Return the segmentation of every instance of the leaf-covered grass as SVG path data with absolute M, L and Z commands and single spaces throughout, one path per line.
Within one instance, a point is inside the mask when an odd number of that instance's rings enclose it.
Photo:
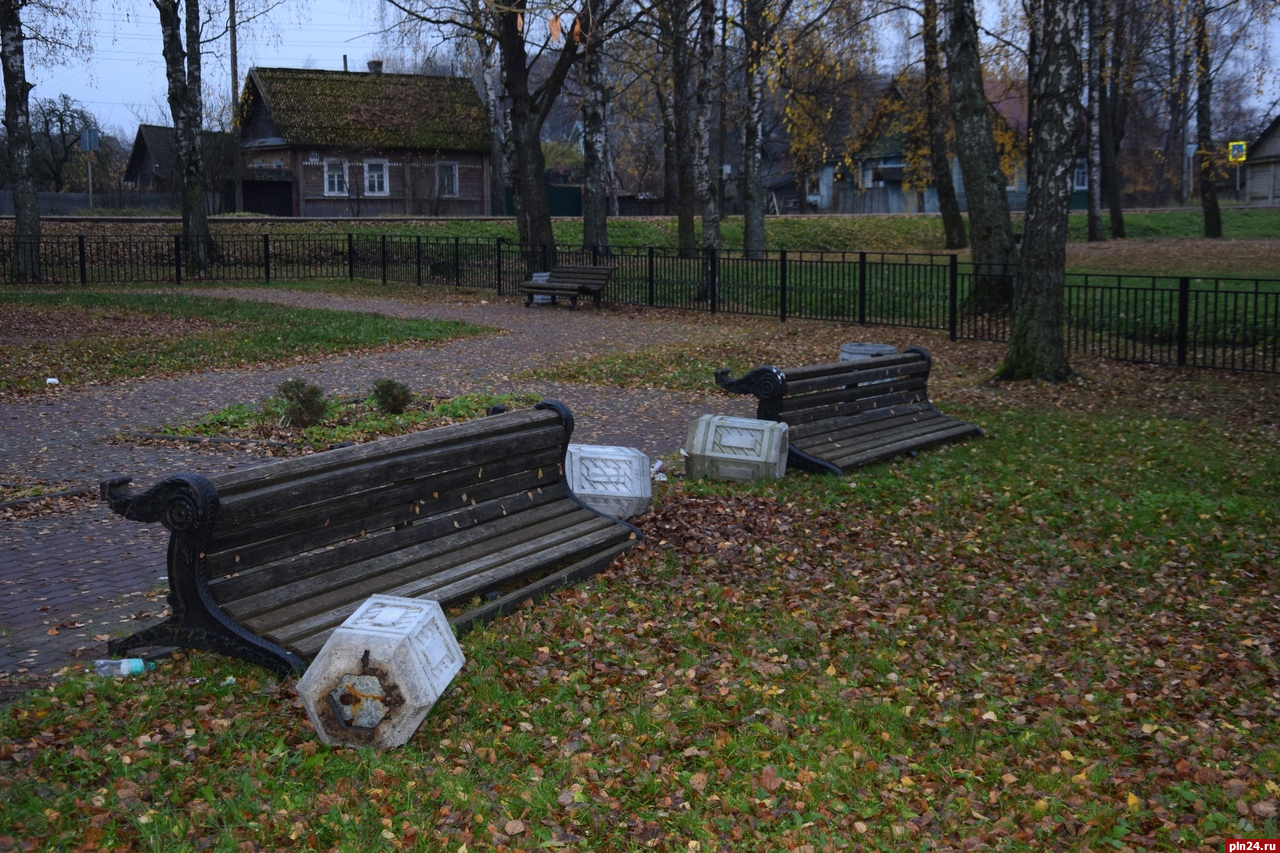
M 984 427 L 987 437 L 835 477 L 803 476 L 752 485 L 673 481 L 657 489 L 654 511 L 638 520 L 646 539 L 603 575 L 464 636 L 467 665 L 406 747 L 387 753 L 319 746 L 288 680 L 212 654 L 181 654 L 152 673 L 119 682 L 73 672 L 0 715 L 0 844 L 48 849 L 236 849 L 701 850 L 1101 849 L 1222 851 L 1224 837 L 1276 838 L 1280 764 L 1280 679 L 1277 674 L 1280 460 L 1275 453 L 1273 377 L 1209 376 L 1092 364 L 1091 379 L 1066 387 L 955 385 L 944 409 Z
M 0 392 L 28 392 L 44 387 L 49 377 L 65 384 L 169 374 L 194 370 L 245 366 L 328 353 L 370 349 L 401 344 L 426 343 L 482 333 L 486 330 L 464 323 L 422 319 L 401 319 L 376 314 L 296 308 L 231 299 L 210 299 L 169 292 L 5 292 L 0 292 L 0 312 L 15 331 L 0 344 L 0 360 L 10 367 L 0 377 Z M 79 327 L 80 334 L 68 334 L 67 313 L 72 316 L 71 328 Z M 57 329 L 57 335 L 42 335 L 41 328 Z

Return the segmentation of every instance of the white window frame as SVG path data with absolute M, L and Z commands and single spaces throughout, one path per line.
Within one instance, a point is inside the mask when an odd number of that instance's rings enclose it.
M 344 160 L 329 159 L 324 162 L 324 171 L 323 175 L 324 185 L 324 195 L 330 197 L 347 197 L 349 193 L 348 168 L 348 163 Z M 332 179 L 337 175 L 335 167 L 341 165 L 341 188 L 336 187 Z
M 365 194 L 372 197 L 390 196 L 389 163 L 388 159 L 372 159 L 365 161 L 364 168 Z M 381 188 L 375 188 L 373 179 L 376 176 Z M 378 172 L 371 172 L 371 167 L 380 167 Z
M 457 162 L 451 161 L 437 161 L 436 166 L 436 187 L 438 197 L 447 198 L 459 198 L 459 167 Z M 452 187 L 447 192 L 444 183 L 445 175 L 452 173 Z
M 1088 190 L 1089 186 L 1089 172 L 1088 161 L 1083 158 L 1078 158 L 1075 163 L 1072 181 L 1072 191 L 1081 191 Z

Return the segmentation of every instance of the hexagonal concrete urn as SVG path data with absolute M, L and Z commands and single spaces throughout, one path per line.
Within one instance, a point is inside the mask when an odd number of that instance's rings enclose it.
M 389 748 L 406 744 L 466 660 L 439 602 L 382 595 L 371 596 L 333 633 L 299 681 L 297 691 L 319 737 L 324 743 Z

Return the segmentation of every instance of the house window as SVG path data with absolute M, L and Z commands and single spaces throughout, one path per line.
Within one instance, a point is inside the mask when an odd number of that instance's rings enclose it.
M 347 165 L 346 161 L 330 160 L 325 163 L 325 196 L 347 196 Z
M 441 197 L 455 197 L 459 196 L 458 185 L 458 163 L 438 162 L 437 167 L 437 194 Z
M 389 194 L 387 177 L 388 167 L 388 160 L 371 160 L 365 162 L 365 186 L 366 194 L 370 196 L 384 196 Z
M 1089 186 L 1089 171 L 1087 161 L 1083 159 L 1076 160 L 1073 183 L 1073 190 L 1080 191 L 1087 190 Z

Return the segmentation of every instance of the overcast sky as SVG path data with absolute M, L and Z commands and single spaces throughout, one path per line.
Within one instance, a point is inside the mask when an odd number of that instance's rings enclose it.
M 87 107 L 107 132 L 118 131 L 130 142 L 140 121 L 172 124 L 165 99 L 166 87 L 158 14 L 150 0 L 94 0 L 95 48 L 86 62 L 73 60 L 62 66 L 43 67 L 29 57 L 29 77 L 36 86 L 32 98 L 55 98 L 64 92 Z M 239 75 L 241 82 L 251 65 L 342 70 L 344 54 L 351 70 L 365 70 L 368 58 L 385 58 L 378 34 L 377 0 L 287 0 L 268 18 L 243 28 L 239 38 Z M 204 68 L 207 87 L 231 97 L 226 38 L 206 49 Z M 1280 60 L 1272 63 L 1267 87 L 1270 94 L 1280 89 L 1276 81 Z M 1273 57 L 1280 48 L 1280 18 L 1271 26 Z M 241 16 L 254 0 L 239 0 Z
M 158 12 L 149 0 L 97 0 L 94 14 L 96 34 L 94 52 L 87 62 L 74 60 L 60 67 L 40 67 L 29 60 L 29 76 L 36 86 L 32 98 L 53 98 L 65 93 L 83 104 L 108 132 L 120 130 L 130 142 L 140 121 L 170 124 Z M 250 66 L 295 67 L 342 70 L 344 53 L 352 70 L 365 70 L 367 59 L 379 57 L 375 0 L 308 0 L 304 3 L 287 2 L 266 21 L 246 27 L 239 35 L 238 63 L 241 82 Z M 207 86 L 230 95 L 226 38 L 205 54 L 203 68 Z

